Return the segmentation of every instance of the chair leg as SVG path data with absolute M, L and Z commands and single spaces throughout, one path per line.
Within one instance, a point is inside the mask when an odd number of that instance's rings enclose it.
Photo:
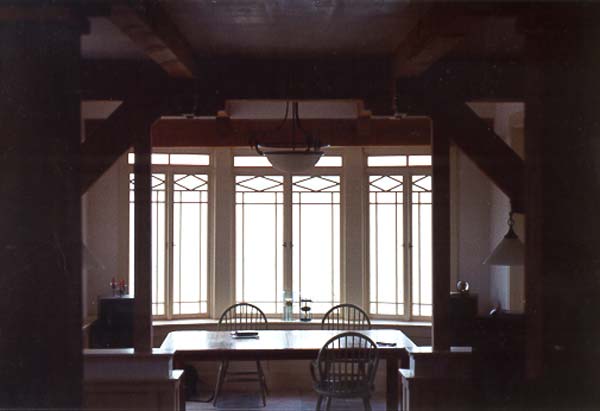
M 368 397 L 364 397 L 362 398 L 365 411 L 372 411 L 371 405 L 370 403 L 370 399 Z
M 263 406 L 266 406 L 266 394 L 268 393 L 268 389 L 267 389 L 265 376 L 261 365 L 260 361 L 257 360 L 256 362 L 258 377 L 259 387 L 261 391 Z
M 319 394 L 316 406 L 316 411 L 321 411 L 321 407 L 324 396 L 320 395 Z
M 327 397 L 326 410 L 326 411 L 330 411 L 331 404 L 332 398 L 333 397 Z
M 218 373 L 217 382 L 214 394 L 213 404 L 216 408 L 217 401 L 225 379 L 228 368 L 228 361 L 226 360 L 221 362 Z

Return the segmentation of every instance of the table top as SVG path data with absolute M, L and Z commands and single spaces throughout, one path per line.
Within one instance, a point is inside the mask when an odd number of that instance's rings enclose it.
M 269 358 L 302 359 L 315 358 L 322 346 L 331 338 L 344 331 L 328 330 L 260 330 L 257 338 L 234 338 L 229 331 L 176 331 L 169 333 L 162 344 L 161 349 L 174 352 L 176 356 L 192 359 L 214 359 L 227 358 L 232 359 Z M 406 352 L 406 347 L 415 347 L 415 345 L 405 334 L 398 330 L 386 329 L 358 331 L 370 338 L 375 342 L 395 343 L 395 346 L 384 345 L 378 345 L 380 357 L 394 357 Z

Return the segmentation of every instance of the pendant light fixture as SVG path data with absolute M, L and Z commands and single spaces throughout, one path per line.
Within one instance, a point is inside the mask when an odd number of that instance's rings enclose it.
M 524 245 L 513 230 L 514 222 L 512 208 L 509 213 L 508 226 L 509 227 L 508 231 L 504 237 L 488 257 L 484 260 L 483 264 L 498 266 L 520 266 L 524 265 Z
M 302 127 L 299 116 L 298 101 L 292 101 L 292 112 L 290 138 L 289 142 L 283 143 L 270 143 L 268 144 L 257 142 L 255 146 L 257 152 L 266 157 L 274 168 L 286 173 L 296 173 L 305 171 L 314 167 L 324 153 L 321 149 L 324 147 L 314 136 Z M 281 130 L 288 120 L 290 101 L 287 101 L 284 117 L 281 123 L 272 133 Z

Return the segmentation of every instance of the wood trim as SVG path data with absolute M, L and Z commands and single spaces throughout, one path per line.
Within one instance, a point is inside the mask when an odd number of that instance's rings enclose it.
M 268 133 L 280 124 L 280 120 L 241 120 L 211 117 L 190 119 L 182 118 L 162 118 L 154 124 L 151 131 L 154 147 L 230 147 L 251 145 L 253 139 L 263 138 L 268 142 L 287 141 L 289 130 L 284 126 L 278 134 Z M 378 118 L 362 119 L 362 124 L 356 120 L 343 119 L 335 120 L 325 119 L 313 120 L 307 119 L 302 121 L 303 127 L 318 136 L 322 142 L 334 146 L 363 146 L 426 145 L 430 144 L 431 120 L 426 117 L 410 117 L 406 118 Z

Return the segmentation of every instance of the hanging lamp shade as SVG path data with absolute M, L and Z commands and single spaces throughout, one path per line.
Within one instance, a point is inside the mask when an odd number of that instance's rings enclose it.
M 508 232 L 488 257 L 484 260 L 483 264 L 498 266 L 520 266 L 524 265 L 524 245 L 513 230 L 514 221 L 512 218 L 512 213 L 511 211 L 508 222 L 509 228 Z
M 286 143 L 272 144 L 256 143 L 256 149 L 259 154 L 265 156 L 274 168 L 285 173 L 296 173 L 306 171 L 314 167 L 324 153 L 321 148 L 326 146 L 322 144 L 303 128 L 300 122 L 298 105 L 298 101 L 292 101 L 292 111 L 290 141 Z M 277 130 L 281 130 L 288 118 L 289 108 L 290 102 L 288 101 L 283 119 Z M 297 133 L 300 141 L 296 141 Z
M 323 154 L 321 151 L 292 151 L 288 150 L 282 151 L 268 151 L 264 150 L 263 154 L 269 161 L 273 167 L 285 173 L 294 173 L 303 172 L 308 170 L 315 166 Z

